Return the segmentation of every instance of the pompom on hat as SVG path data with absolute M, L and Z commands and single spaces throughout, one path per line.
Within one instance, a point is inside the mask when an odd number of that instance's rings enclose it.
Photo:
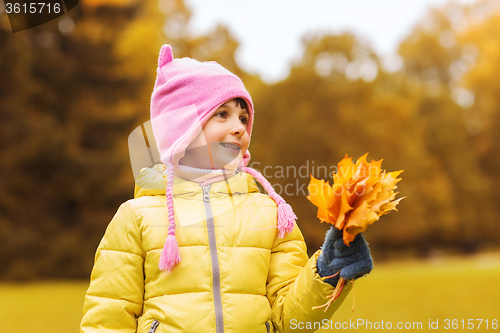
M 241 79 L 214 61 L 202 62 L 189 58 L 174 59 L 171 46 L 166 44 L 161 47 L 158 61 L 157 76 L 151 99 L 151 122 L 154 135 L 160 154 L 160 159 L 166 167 L 166 196 L 169 222 L 168 235 L 160 257 L 159 269 L 163 271 L 171 271 L 181 260 L 178 242 L 175 236 L 175 220 L 172 191 L 174 176 L 174 171 L 188 146 L 201 132 L 203 127 L 221 105 L 227 101 L 236 98 L 243 98 L 247 103 L 249 118 L 246 126 L 250 137 L 254 118 L 253 102 Z M 276 193 L 269 182 L 257 171 L 246 166 L 250 160 L 250 154 L 247 149 L 240 163 L 240 169 L 250 174 L 261 184 L 278 206 L 278 222 L 279 236 L 284 237 L 285 233 L 292 231 L 295 223 L 296 217 L 290 205 L 285 202 L 283 198 Z

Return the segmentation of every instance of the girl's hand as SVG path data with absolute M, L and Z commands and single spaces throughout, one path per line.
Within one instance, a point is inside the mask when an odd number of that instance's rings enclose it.
M 325 241 L 322 247 L 322 252 L 317 261 L 317 269 L 320 276 L 324 277 L 333 275 L 338 272 L 341 273 L 324 281 L 335 287 L 340 277 L 347 280 L 356 279 L 371 272 L 373 268 L 373 262 L 368 245 L 361 233 L 356 236 L 349 246 L 345 245 L 342 238 L 342 230 L 339 230 L 332 226 L 326 235 Z

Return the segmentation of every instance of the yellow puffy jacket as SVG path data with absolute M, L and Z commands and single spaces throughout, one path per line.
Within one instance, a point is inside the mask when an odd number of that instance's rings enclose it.
M 158 165 L 153 168 L 144 168 L 136 180 L 135 198 L 121 205 L 108 227 L 98 247 L 89 287 L 85 297 L 81 332 L 133 332 L 142 333 L 213 332 L 220 333 L 313 332 L 314 329 L 298 329 L 310 323 L 330 319 L 349 291 L 349 285 L 326 312 L 312 307 L 324 304 L 334 288 L 322 280 L 315 268 L 320 249 L 309 259 L 306 252 L 306 245 L 298 226 L 283 238 L 278 237 L 277 222 L 277 206 L 269 196 L 261 193 L 251 175 L 240 172 L 226 180 L 203 187 L 199 184 L 175 177 L 173 191 L 176 225 L 176 235 L 180 248 L 181 261 L 170 274 L 159 271 L 158 262 L 167 235 L 168 223 L 163 166 Z

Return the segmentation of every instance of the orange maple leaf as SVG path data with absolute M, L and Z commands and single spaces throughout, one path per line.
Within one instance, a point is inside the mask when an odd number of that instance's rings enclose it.
M 333 184 L 330 186 L 328 181 L 315 179 L 312 175 L 308 188 L 309 194 L 308 198 L 318 209 L 317 215 L 321 222 L 330 223 L 340 230 L 344 230 L 343 235 L 344 244 L 348 245 L 352 242 L 357 234 L 366 230 L 368 226 L 378 220 L 380 216 L 396 209 L 396 205 L 405 197 L 394 200 L 398 192 L 394 192 L 396 185 L 401 179 L 396 177 L 404 170 L 387 173 L 381 169 L 382 160 L 366 162 L 367 153 L 354 162 L 346 155 L 338 164 L 338 169 L 333 178 Z

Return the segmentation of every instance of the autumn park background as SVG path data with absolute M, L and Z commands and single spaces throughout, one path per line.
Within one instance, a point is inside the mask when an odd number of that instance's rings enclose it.
M 127 139 L 131 131 L 149 119 L 149 101 L 155 78 L 158 52 L 162 44 L 171 43 L 175 56 L 217 61 L 243 79 L 254 101 L 256 115 L 251 147 L 253 167 L 260 170 L 269 165 L 268 180 L 278 188 L 293 184 L 283 196 L 294 208 L 311 255 L 322 244 L 328 226 L 317 222 L 316 209 L 304 195 L 310 175 L 275 174 L 281 168 L 306 166 L 316 178 L 327 178 L 317 166 L 333 167 L 347 154 L 355 159 L 369 151 L 368 159 L 384 159 L 382 166 L 389 171 L 404 170 L 398 190 L 404 198 L 397 211 L 383 217 L 365 233 L 377 268 L 396 263 L 402 272 L 423 272 L 422 262 L 435 262 L 441 258 L 466 258 L 464 279 L 456 282 L 457 289 L 483 276 L 486 291 L 500 278 L 500 130 L 500 1 L 480 0 L 468 6 L 453 3 L 430 9 L 398 47 L 399 59 L 387 64 L 370 48 L 370 44 L 350 32 L 335 35 L 311 34 L 303 36 L 304 53 L 287 78 L 271 85 L 239 68 L 234 56 L 239 44 L 224 25 L 193 39 L 185 33 L 191 13 L 182 0 L 165 1 L 162 7 L 155 1 L 81 0 L 77 7 L 59 19 L 13 35 L 5 12 L 0 10 L 0 281 L 0 329 L 5 322 L 13 298 L 29 313 L 30 305 L 23 303 L 50 282 L 56 296 L 67 297 L 72 289 L 77 303 L 72 307 L 80 312 L 97 245 L 119 205 L 133 196 L 134 182 Z M 489 258 L 487 268 L 475 273 L 474 258 Z M 380 308 L 378 297 L 371 299 L 367 288 L 365 301 Z M 462 300 L 480 304 L 483 296 L 478 298 Z M 487 310 L 499 310 L 498 301 Z M 432 298 L 428 304 L 440 307 Z

